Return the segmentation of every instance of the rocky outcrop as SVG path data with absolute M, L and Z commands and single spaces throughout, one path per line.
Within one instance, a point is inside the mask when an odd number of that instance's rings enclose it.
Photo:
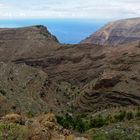
M 94 44 L 105 45 L 115 46 L 121 44 L 129 43 L 135 41 L 139 41 L 140 39 L 140 18 L 135 18 L 133 19 L 120 20 L 118 21 L 112 22 L 106 25 L 102 28 L 85 39 L 80 42 L 81 44 L 86 43 Z
M 119 50 L 117 47 L 115 50 L 111 48 L 112 51 L 106 54 L 107 59 L 106 60 L 106 69 L 104 66 L 104 70 L 102 70 L 98 76 L 89 83 L 82 89 L 83 93 L 79 96 L 75 102 L 76 104 L 76 108 L 89 112 L 91 111 L 95 111 L 95 112 L 100 110 L 112 107 L 127 106 L 138 106 L 140 101 L 140 97 L 139 88 L 140 87 L 139 83 L 140 79 L 139 74 L 140 70 L 138 67 L 140 60 L 139 56 L 140 50 L 136 47 L 134 47 L 130 46 L 132 47 L 127 47 L 122 49 L 120 46 Z
M 39 117 L 31 118 L 23 117 L 23 116 L 16 114 L 8 114 L 0 119 L 0 128 L 1 126 L 0 133 L 1 133 L 0 138 L 2 138 L 6 139 L 10 137 L 11 138 L 12 136 L 12 139 L 16 139 L 20 138 L 22 140 L 88 140 L 88 139 L 83 137 L 79 137 L 73 133 L 72 133 L 68 130 L 63 128 L 63 127 L 58 124 L 54 114 L 52 113 L 47 113 L 49 114 L 44 114 L 37 116 Z M 24 120 L 25 121 L 21 123 L 22 120 Z M 15 131 L 16 130 L 18 131 Z
M 21 58 L 32 57 L 39 57 L 40 55 L 43 56 L 47 52 L 50 50 L 57 48 L 57 47 L 59 44 L 57 38 L 50 33 L 45 26 L 38 25 L 36 26 L 27 27 L 21 28 L 10 28 L 0 29 L 0 60 L 3 61 L 13 60 L 18 58 L 23 59 Z

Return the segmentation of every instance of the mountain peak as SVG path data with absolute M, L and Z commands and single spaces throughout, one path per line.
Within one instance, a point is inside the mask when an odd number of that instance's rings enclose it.
M 107 24 L 102 28 L 96 32 L 91 35 L 87 38 L 81 41 L 80 43 L 98 44 L 103 45 L 111 45 L 115 46 L 121 44 L 129 43 L 131 42 L 140 40 L 140 18 L 134 18 L 130 19 L 125 19 L 112 22 L 111 22 Z

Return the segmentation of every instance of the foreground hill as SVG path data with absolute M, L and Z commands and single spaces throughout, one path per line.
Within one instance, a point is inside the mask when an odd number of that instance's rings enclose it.
M 27 118 L 26 116 L 22 116 L 17 114 L 15 114 L 11 113 L 13 114 L 8 114 L 4 116 L 0 119 L 0 139 L 3 140 L 25 140 L 89 140 L 86 138 L 81 136 L 81 137 L 72 133 L 68 130 L 64 128 L 58 124 L 54 114 L 53 113 L 43 114 L 33 118 Z
M 140 18 L 135 18 L 133 19 L 129 19 L 121 20 L 113 22 L 111 22 L 96 32 L 91 35 L 87 38 L 81 41 L 82 45 L 84 43 L 96 44 L 105 45 L 111 45 L 115 46 L 119 44 L 129 43 L 133 41 L 137 41 L 140 40 Z
M 121 140 L 133 140 L 137 139 L 139 140 L 140 138 L 139 133 L 140 135 L 140 120 L 138 119 L 139 120 L 135 120 L 120 122 L 121 123 L 112 124 L 108 126 L 105 126 L 101 128 L 97 129 L 92 129 L 87 132 L 88 135 L 90 136 L 91 140 L 112 140 L 116 139 Z

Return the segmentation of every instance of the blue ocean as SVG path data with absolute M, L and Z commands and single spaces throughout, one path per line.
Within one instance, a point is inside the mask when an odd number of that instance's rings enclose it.
M 89 35 L 97 30 L 103 26 L 106 22 L 104 21 L 89 20 L 67 19 L 29 19 L 31 20 L 23 19 L 25 20 L 21 19 L 23 20 L 0 20 L 0 27 L 3 28 L 7 27 L 11 28 L 16 27 L 21 27 L 35 25 L 42 25 L 47 26 L 48 30 L 54 35 L 56 36 L 61 43 L 70 44 L 74 44 L 78 43 L 83 39 L 89 36 Z

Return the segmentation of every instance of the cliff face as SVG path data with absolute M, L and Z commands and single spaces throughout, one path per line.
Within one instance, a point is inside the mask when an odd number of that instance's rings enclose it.
M 46 27 L 39 25 L 38 26 L 34 26 L 22 28 L 10 29 L 0 29 L 0 60 L 6 61 L 7 60 L 13 60 L 16 58 L 22 58 L 30 56 L 33 57 L 37 57 L 44 55 L 45 52 L 45 55 L 47 51 L 57 48 L 57 47 L 59 43 L 56 37 L 50 34 Z
M 99 30 L 80 42 L 81 44 L 86 43 L 94 44 L 105 45 L 111 45 L 115 46 L 121 44 L 129 43 L 131 42 L 140 40 L 140 18 L 134 18 L 136 19 L 131 19 L 121 20 L 109 23 Z

